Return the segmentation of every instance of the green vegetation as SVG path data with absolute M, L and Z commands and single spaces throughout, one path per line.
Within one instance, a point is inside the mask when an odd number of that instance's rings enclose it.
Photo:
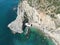
M 59 13 L 60 13 L 60 0 L 28 0 L 28 2 L 30 5 L 31 6 L 32 6 L 38 10 L 39 10 L 46 13 L 46 14 L 51 15 L 55 15 Z

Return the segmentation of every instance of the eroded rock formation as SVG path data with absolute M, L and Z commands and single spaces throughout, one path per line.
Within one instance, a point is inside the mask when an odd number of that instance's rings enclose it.
M 25 0 L 23 1 L 18 6 L 17 16 L 16 19 L 7 26 L 13 31 L 13 33 L 23 33 L 22 27 L 23 27 L 23 21 L 25 20 L 26 17 L 29 20 L 25 22 L 29 24 L 25 26 L 32 25 L 33 27 L 35 27 L 41 30 L 43 32 L 50 37 L 56 41 L 57 44 L 56 45 L 60 45 L 60 39 L 59 38 L 60 38 L 60 34 L 55 33 L 59 30 L 60 31 L 60 28 L 57 29 L 56 27 L 55 21 L 57 23 L 57 20 L 55 20 L 49 16 L 49 15 L 44 12 L 44 11 L 39 11 L 37 9 L 29 5 L 28 1 Z M 58 19 L 58 18 L 57 18 Z M 60 24 L 60 23 L 59 23 Z M 58 24 L 57 24 L 58 25 Z M 57 37 L 56 37 L 57 36 Z

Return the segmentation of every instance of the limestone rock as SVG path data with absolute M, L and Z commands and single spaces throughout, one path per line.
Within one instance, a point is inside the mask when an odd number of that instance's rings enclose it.
M 23 21 L 24 21 L 24 15 L 25 17 L 28 18 L 28 21 L 27 24 L 28 24 L 27 26 L 29 25 L 29 26 L 32 25 L 34 27 L 38 28 L 39 29 L 47 35 L 56 40 L 56 41 L 58 41 L 57 43 L 58 43 L 58 45 L 59 45 L 60 41 L 59 41 L 60 39 L 59 39 L 60 38 L 59 36 L 60 36 L 60 35 L 55 33 L 55 30 L 56 30 L 56 26 L 54 22 L 51 17 L 45 14 L 44 12 L 39 12 L 34 7 L 31 7 L 26 0 L 21 2 L 18 6 L 17 16 L 16 19 L 7 26 L 13 31 L 13 33 L 23 33 L 22 26 L 23 26 Z M 50 31 L 52 30 L 53 32 Z M 58 37 L 56 38 L 56 36 Z M 57 35 L 58 35 L 58 36 Z M 58 38 L 59 37 L 59 38 Z
M 24 32 L 22 31 L 22 27 L 23 23 L 22 23 L 24 19 L 25 14 L 23 13 L 26 12 L 28 20 L 29 20 L 28 23 L 33 25 L 33 23 L 38 24 L 40 26 L 41 30 L 43 29 L 44 30 L 45 29 L 50 30 L 54 30 L 56 28 L 55 25 L 54 21 L 52 21 L 52 19 L 47 15 L 42 12 L 38 13 L 38 11 L 34 8 L 29 5 L 27 1 L 23 1 L 22 3 L 18 5 L 17 17 L 16 20 L 15 20 L 7 26 L 10 27 L 11 30 L 16 32 L 20 33 Z

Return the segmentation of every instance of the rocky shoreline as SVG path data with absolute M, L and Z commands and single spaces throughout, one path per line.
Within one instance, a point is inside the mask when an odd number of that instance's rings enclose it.
M 54 20 L 48 15 L 47 15 L 43 12 L 38 12 L 35 8 L 30 6 L 26 0 L 23 1 L 18 5 L 17 18 L 7 26 L 12 30 L 12 31 L 14 34 L 17 33 L 23 33 L 22 27 L 24 19 L 24 15 L 26 17 L 28 18 L 28 22 L 27 23 L 29 24 L 25 26 L 29 27 L 28 26 L 29 25 L 30 25 L 29 28 L 31 26 L 38 28 L 40 30 L 46 34 L 44 35 L 46 35 L 51 38 L 53 39 L 56 44 L 56 45 L 60 45 L 60 33 L 58 35 L 59 30 L 60 31 L 60 27 L 56 28 L 56 23 L 55 25 L 56 20 L 54 23 Z M 57 19 L 59 18 L 57 17 L 56 15 Z M 26 13 L 26 14 L 25 15 L 25 13 Z M 28 16 L 26 16 L 26 15 L 27 15 Z M 58 23 L 58 22 L 57 21 L 57 23 Z M 59 24 L 60 24 L 60 23 L 59 22 Z

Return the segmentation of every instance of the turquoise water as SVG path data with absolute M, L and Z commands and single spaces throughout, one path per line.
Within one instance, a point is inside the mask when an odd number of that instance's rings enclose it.
M 39 31 L 37 31 L 39 30 L 32 27 L 30 29 L 30 33 L 29 31 L 28 35 L 23 34 L 25 33 L 19 34 L 18 33 L 14 36 L 15 38 L 14 39 L 15 45 L 20 45 L 18 44 L 25 45 L 55 45 L 50 38 L 49 38 L 43 35 L 45 34 Z M 25 30 L 26 30 L 26 29 L 25 28 Z M 16 40 L 15 41 L 15 39 L 16 39 Z M 18 42 L 18 40 L 19 40 L 19 41 Z
M 18 7 L 17 6 L 19 2 L 19 0 L 0 0 L 0 45 L 54 45 L 51 40 L 48 40 L 47 38 L 43 41 L 42 41 L 44 38 L 44 36 L 39 35 L 36 31 L 32 31 L 28 34 L 30 35 L 24 35 L 24 33 L 22 34 L 18 34 L 18 33 L 14 35 L 14 33 L 13 35 L 11 31 L 7 26 L 11 21 L 15 20 L 16 16 L 17 16 L 16 11 L 18 10 L 13 10 L 14 7 Z M 35 30 L 37 29 L 32 29 L 32 28 L 29 30 Z

